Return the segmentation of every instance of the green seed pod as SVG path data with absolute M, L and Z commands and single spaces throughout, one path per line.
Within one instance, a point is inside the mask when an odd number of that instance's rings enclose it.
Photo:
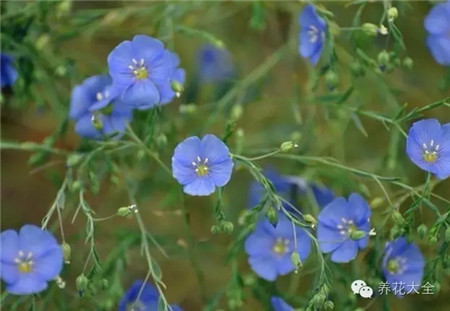
M 99 117 L 97 115 L 93 114 L 91 118 L 91 122 L 93 126 L 96 130 L 102 130 L 103 128 L 103 123 Z
M 84 292 L 87 287 L 87 286 L 89 282 L 87 278 L 83 273 L 76 278 L 76 287 L 81 296 Z
M 220 230 L 218 226 L 216 225 L 212 225 L 210 231 L 211 229 L 211 233 L 214 234 L 216 234 L 220 232 Z
M 291 141 L 286 141 L 281 144 L 280 149 L 283 152 L 287 152 L 294 148 L 298 146 L 298 145 L 294 143 Z
M 184 90 L 184 86 L 180 83 L 176 81 L 172 81 L 171 86 L 172 90 L 175 92 L 177 97 L 179 97 Z
M 325 301 L 326 297 L 321 293 L 319 293 L 315 295 L 312 300 L 312 303 L 315 308 L 320 309 L 323 305 Z
M 124 217 L 129 216 L 132 212 L 132 210 L 128 207 L 121 207 L 117 210 L 116 214 L 119 216 Z
M 70 189 L 72 192 L 76 192 L 80 190 L 81 190 L 82 186 L 81 182 L 78 180 L 75 181 L 71 184 Z
M 417 231 L 418 234 L 421 239 L 424 239 L 426 237 L 428 230 L 427 226 L 424 224 L 422 224 L 418 226 Z
M 266 216 L 270 222 L 271 223 L 274 225 L 276 225 L 278 221 L 278 215 L 277 211 L 273 208 L 268 207 L 270 208 L 267 209 Z
M 234 228 L 234 224 L 228 221 L 223 221 L 220 223 L 220 227 L 221 231 L 227 234 L 231 234 L 233 232 Z
M 363 66 L 357 61 L 355 61 L 351 63 L 350 68 L 352 75 L 356 77 L 364 76 L 365 72 Z
M 389 53 L 385 50 L 384 50 L 380 52 L 377 57 L 378 63 L 381 66 L 385 66 L 389 64 L 390 58 Z
M 313 225 L 317 224 L 317 220 L 310 214 L 304 214 L 303 217 L 304 220 L 309 223 Z
M 61 246 L 63 253 L 64 262 L 67 264 L 70 264 L 71 256 L 71 248 L 69 244 L 64 241 L 61 245 Z
M 373 199 L 370 203 L 370 207 L 372 208 L 376 208 L 382 206 L 384 202 L 384 199 L 380 197 L 377 197 Z
M 390 9 L 389 7 L 387 14 L 389 21 L 394 21 L 398 16 L 398 9 L 395 7 L 391 7 Z
M 234 121 L 234 122 L 241 118 L 241 117 L 243 114 L 243 109 L 242 105 L 238 104 L 237 104 L 232 107 L 232 108 L 230 116 L 231 116 L 232 121 Z
M 67 166 L 69 167 L 73 167 L 77 165 L 81 160 L 83 157 L 83 155 L 76 153 L 74 153 L 69 156 L 67 160 Z
M 407 58 L 404 58 L 402 63 L 404 68 L 407 69 L 411 69 L 413 66 L 413 60 L 409 57 L 405 57 Z
M 326 84 L 329 89 L 333 89 L 337 86 L 339 82 L 339 78 L 337 74 L 333 71 L 328 71 L 325 76 Z
M 367 35 L 370 36 L 376 36 L 378 32 L 378 28 L 379 29 L 377 25 L 370 23 L 364 23 L 361 27 L 363 32 Z

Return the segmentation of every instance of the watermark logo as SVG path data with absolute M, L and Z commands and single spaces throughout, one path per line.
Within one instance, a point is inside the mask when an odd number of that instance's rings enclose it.
M 352 282 L 351 287 L 352 290 L 354 294 L 359 294 L 361 297 L 366 298 L 371 298 L 373 295 L 373 290 L 371 287 L 367 286 L 366 282 L 362 280 L 356 280 Z

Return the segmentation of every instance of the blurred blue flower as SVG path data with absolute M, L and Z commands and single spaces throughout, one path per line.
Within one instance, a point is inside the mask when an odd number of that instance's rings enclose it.
M 132 118 L 132 108 L 122 103 L 118 98 L 118 93 L 111 85 L 111 80 L 109 76 L 105 75 L 97 75 L 85 79 L 81 85 L 76 85 L 72 92 L 69 115 L 71 119 L 76 121 L 75 131 L 81 136 L 87 138 L 100 139 L 105 135 L 109 135 L 116 132 L 120 134 L 115 137 L 119 138 L 126 128 L 126 123 Z M 97 123 L 97 128 L 93 125 Z
M 391 242 L 387 242 L 385 248 L 382 264 L 383 268 L 383 273 L 386 280 L 390 285 L 393 290 L 395 285 L 402 283 L 405 287 L 409 287 L 408 292 L 413 292 L 414 290 L 418 290 L 421 284 L 425 263 L 422 255 L 417 245 L 413 243 L 409 243 L 403 236 Z M 406 294 L 400 291 L 396 291 L 397 296 L 401 296 Z
M 441 126 L 438 120 L 434 119 L 425 119 L 413 123 L 409 131 L 407 139 L 406 150 L 409 157 L 417 166 L 426 171 L 435 174 L 438 178 L 443 179 L 450 176 L 450 122 Z
M 322 53 L 326 30 L 327 30 L 327 25 L 324 19 L 319 16 L 316 12 L 314 5 L 306 5 L 302 12 L 299 16 L 300 32 L 299 37 L 299 51 L 300 55 L 304 58 L 309 58 L 310 62 L 314 65 L 316 65 Z
M 446 66 L 450 66 L 450 35 L 449 37 L 450 29 L 450 1 L 446 1 L 448 2 L 436 4 L 429 12 L 425 19 L 425 28 L 429 34 L 426 40 L 427 46 L 436 61 L 440 64 Z
M 231 55 L 228 51 L 224 49 L 220 49 L 210 44 L 205 44 L 207 45 L 202 46 L 197 55 L 197 62 L 199 66 L 199 73 L 200 81 L 204 83 L 208 83 L 212 82 L 215 83 L 223 81 L 229 79 L 233 76 L 234 72 L 234 68 Z
M 289 202 L 295 203 L 298 198 L 306 195 L 308 191 L 311 191 L 318 205 L 322 208 L 331 201 L 333 200 L 334 194 L 332 190 L 326 187 L 313 183 L 309 183 L 301 177 L 280 175 L 274 168 L 266 168 L 264 171 L 264 175 L 271 181 L 277 193 Z M 249 206 L 252 207 L 256 206 L 263 198 L 265 191 L 263 187 L 256 181 L 250 185 L 250 195 Z M 292 207 L 287 204 L 282 205 L 288 210 L 292 212 Z
M 278 297 L 273 296 L 272 298 L 271 296 L 271 303 L 274 310 L 275 311 L 294 311 L 294 308 L 289 305 L 282 299 Z
M 358 249 L 363 249 L 367 246 L 369 237 L 371 211 L 367 203 L 359 194 L 353 193 L 350 196 L 348 201 L 341 197 L 335 199 L 324 208 L 323 208 L 318 217 L 318 221 L 317 236 L 322 252 L 327 253 L 332 252 L 331 260 L 335 262 L 348 262 L 356 257 Z M 362 231 L 366 233 L 364 237 L 356 239 L 351 236 L 357 231 Z
M 154 311 L 158 310 L 159 293 L 155 287 L 149 283 L 145 283 L 143 290 L 137 302 L 136 300 L 138 297 L 141 288 L 144 282 L 143 280 L 136 280 L 124 295 L 119 303 L 118 311 Z M 172 311 L 182 311 L 182 309 L 177 305 L 171 305 Z
M 208 195 L 214 192 L 216 186 L 221 187 L 227 184 L 231 177 L 233 166 L 233 162 L 230 156 L 229 150 L 225 143 L 215 136 L 207 133 L 201 140 L 196 136 L 187 138 L 176 147 L 172 159 L 172 165 L 173 175 L 184 188 L 184 192 L 191 195 L 204 196 Z
M 248 260 L 254 272 L 263 278 L 270 281 L 274 281 L 278 276 L 287 274 L 294 270 L 295 268 L 291 261 L 291 255 L 296 249 L 299 254 L 302 262 L 309 256 L 311 248 L 310 239 L 305 231 L 300 227 L 296 226 L 296 236 L 297 246 L 295 243 L 292 223 L 281 211 L 278 216 L 278 221 L 275 227 L 267 220 L 263 219 L 259 221 L 254 232 L 248 236 L 245 242 L 245 250 L 249 257 Z
M 34 225 L 24 225 L 18 234 L 15 230 L 5 230 L 0 235 L 0 264 L 1 278 L 6 284 L 6 289 L 9 293 L 17 295 L 26 295 L 40 292 L 46 289 L 48 286 L 47 282 L 55 279 L 61 272 L 63 265 L 63 253 L 60 245 L 52 234 Z
M 147 109 L 159 104 L 168 103 L 173 97 L 174 93 L 170 89 L 173 80 L 180 82 L 184 82 L 184 71 L 178 70 L 179 60 L 177 55 L 165 49 L 163 43 L 156 39 L 145 35 L 135 35 L 132 41 L 126 40 L 115 47 L 108 57 L 108 62 L 109 72 L 112 78 L 114 87 L 123 92 L 122 97 L 123 102 L 138 109 Z
M 1 84 L 1 88 L 13 85 L 16 80 L 17 80 L 18 74 L 13 64 L 13 58 L 7 54 L 3 53 L 1 53 L 0 64 Z

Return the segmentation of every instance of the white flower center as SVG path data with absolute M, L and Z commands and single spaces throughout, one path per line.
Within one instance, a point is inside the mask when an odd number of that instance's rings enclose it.
M 435 144 L 434 140 L 431 140 L 429 144 L 423 143 L 422 148 L 423 146 L 423 149 L 422 156 L 425 161 L 429 163 L 434 163 L 438 158 L 439 154 L 438 154 L 440 147 L 438 144 Z
M 352 232 L 357 230 L 357 228 L 352 219 L 348 220 L 346 218 L 342 217 L 341 220 L 341 224 L 338 224 L 337 227 L 338 230 L 341 235 L 345 235 L 350 236 L 350 235 Z
M 145 79 L 148 77 L 148 72 L 146 66 L 145 68 L 145 63 L 144 59 L 140 59 L 139 63 L 136 59 L 133 58 L 132 61 L 133 64 L 129 65 L 128 67 L 132 72 L 134 74 L 136 78 L 140 80 Z
M 289 251 L 289 243 L 290 243 L 289 239 L 285 239 L 278 237 L 273 245 L 272 250 L 275 254 L 280 256 L 283 255 Z
M 407 261 L 406 257 L 401 256 L 397 256 L 397 257 L 390 259 L 387 263 L 386 268 L 389 272 L 391 274 L 396 274 L 400 275 L 404 273 L 406 271 L 407 267 L 406 262 L 407 264 Z
M 20 250 L 17 257 L 16 257 L 14 261 L 17 265 L 17 269 L 18 269 L 20 273 L 28 273 L 32 271 L 33 262 L 32 260 L 32 256 L 33 256 L 32 252 L 28 252 L 28 254 L 26 254 L 21 250 Z
M 199 157 L 201 156 L 197 156 L 197 162 L 192 162 L 193 167 L 195 168 L 195 172 L 200 176 L 204 176 L 208 174 L 210 169 L 207 165 L 208 161 L 208 157 L 203 160 Z
M 318 39 L 320 35 L 320 32 L 318 28 L 313 25 L 310 25 L 309 28 L 308 32 L 309 38 L 311 43 L 315 43 Z

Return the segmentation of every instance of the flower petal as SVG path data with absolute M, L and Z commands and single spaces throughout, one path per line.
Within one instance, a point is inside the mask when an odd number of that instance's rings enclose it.
M 214 164 L 210 168 L 210 174 L 213 181 L 216 186 L 221 187 L 227 184 L 229 181 L 231 177 L 233 168 L 233 161 L 230 159 L 228 159 L 224 161 L 223 162 Z
M 63 265 L 63 253 L 61 247 L 58 245 L 54 245 L 51 249 L 34 261 L 33 268 L 40 277 L 45 280 L 49 281 L 55 279 L 60 273 L 62 269 Z
M 1 264 L 5 263 L 14 264 L 14 259 L 18 256 L 19 248 L 19 238 L 17 232 L 14 230 L 6 230 L 0 233 L 0 260 Z
M 259 226 L 253 233 L 248 236 L 245 242 L 245 250 L 247 254 L 251 256 L 260 255 L 272 255 L 272 249 L 274 242 L 274 237 L 269 235 L 265 234 L 264 230 Z
M 357 246 L 357 242 L 352 240 L 348 240 L 342 244 L 336 249 L 332 252 L 331 259 L 333 262 L 344 263 L 348 262 L 352 260 L 356 257 L 358 248 Z
M 442 65 L 446 66 L 450 66 L 450 38 L 444 35 L 429 35 L 426 40 L 426 44 L 436 62 Z
M 125 91 L 123 95 L 122 100 L 128 104 L 138 109 L 143 110 L 150 108 L 158 104 L 160 100 L 160 94 L 158 89 L 152 81 L 148 79 L 141 80 L 137 80 Z
M 434 6 L 429 12 L 424 21 L 424 25 L 427 31 L 433 34 L 440 34 L 445 35 L 450 28 L 450 5 L 448 1 L 445 3 L 441 3 Z
M 178 160 L 172 159 L 172 170 L 174 178 L 182 185 L 186 185 L 192 182 L 197 178 L 201 178 L 196 173 L 191 163 L 191 166 L 187 166 L 182 163 L 181 164 Z
M 185 193 L 195 196 L 206 196 L 212 194 L 215 190 L 215 186 L 210 177 L 202 176 L 204 177 L 199 177 L 195 179 L 190 183 L 185 185 L 183 189 Z
M 211 134 L 208 134 L 202 137 L 201 144 L 201 152 L 200 157 L 203 159 L 208 158 L 208 163 L 211 165 L 225 161 L 230 159 L 229 150 L 226 144 L 216 136 Z
M 5 262 L 6 261 L 1 261 L 0 263 L 1 267 L 0 272 L 0 278 L 6 283 L 11 284 L 17 282 L 20 276 L 17 264 L 13 263 L 13 264 Z
M 25 225 L 20 229 L 19 236 L 19 245 L 20 249 L 26 254 L 31 251 L 33 260 L 38 260 L 42 256 L 46 255 L 49 251 L 53 251 L 54 247 L 59 247 L 59 244 L 54 236 L 49 232 L 38 227 L 34 225 Z
M 197 161 L 197 157 L 201 156 L 200 155 L 200 151 L 201 141 L 196 135 L 191 137 L 187 138 L 176 146 L 173 157 L 171 162 L 176 161 L 185 166 L 189 167 L 193 165 L 192 163 Z
M 369 206 L 366 201 L 362 198 L 362 196 L 356 193 L 352 193 L 349 197 L 349 201 L 348 201 L 351 208 L 351 210 L 352 218 L 357 226 L 363 225 L 364 224 L 368 222 L 371 215 L 371 211 Z
M 275 311 L 294 311 L 294 308 L 289 305 L 282 299 L 278 297 L 271 297 L 271 303 L 274 310 Z
M 332 229 L 329 227 L 320 223 L 319 223 L 317 227 L 317 238 L 320 245 L 322 252 L 327 253 L 332 252 L 348 239 L 346 235 L 341 235 L 337 229 Z
M 35 275 L 31 273 L 21 274 L 17 282 L 10 284 L 6 284 L 6 290 L 10 293 L 16 295 L 27 295 L 41 292 L 47 288 L 47 282 L 46 282 Z
M 274 281 L 277 277 L 277 268 L 273 257 L 271 256 L 250 256 L 248 260 L 249 264 L 250 264 L 253 271 L 262 278 L 269 281 Z
M 340 197 L 335 199 L 325 207 L 323 208 L 318 217 L 319 222 L 326 225 L 332 229 L 334 228 L 338 229 L 338 225 L 342 224 L 342 218 L 347 220 L 351 219 L 351 210 L 347 201 L 344 198 Z

